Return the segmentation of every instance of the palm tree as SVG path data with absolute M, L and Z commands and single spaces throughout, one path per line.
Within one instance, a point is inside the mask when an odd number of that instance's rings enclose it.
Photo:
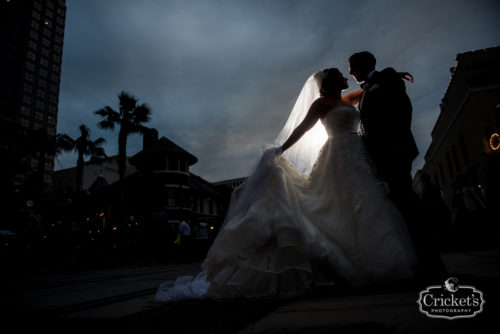
M 107 141 L 101 137 L 94 141 L 90 140 L 90 129 L 86 126 L 82 124 L 79 128 L 81 133 L 78 138 L 74 139 L 65 134 L 58 134 L 56 139 L 58 143 L 59 148 L 66 151 L 74 150 L 78 154 L 77 165 L 77 179 L 76 188 L 78 192 L 82 189 L 83 179 L 84 157 L 89 155 L 93 158 L 99 158 L 106 157 L 105 150 L 100 146 Z
M 118 160 L 120 181 L 122 181 L 125 175 L 126 161 L 126 148 L 128 136 L 134 133 L 143 133 L 147 128 L 141 124 L 150 121 L 151 110 L 149 106 L 145 104 L 138 104 L 138 100 L 133 96 L 125 92 L 121 92 L 118 96 L 119 100 L 119 111 L 115 111 L 111 107 L 107 106 L 95 112 L 95 114 L 101 116 L 103 119 L 99 123 L 99 127 L 103 129 L 109 129 L 114 130 L 115 126 L 119 125 L 118 146 Z

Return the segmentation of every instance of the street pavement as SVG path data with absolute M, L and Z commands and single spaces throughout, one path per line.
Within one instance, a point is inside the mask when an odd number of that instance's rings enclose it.
M 498 286 L 500 282 L 500 250 L 484 250 L 445 254 L 442 255 L 449 275 L 458 278 L 460 284 L 471 285 L 482 291 L 486 301 L 483 311 L 473 318 L 465 319 L 442 319 L 430 318 L 420 312 L 418 307 L 417 300 L 419 296 L 416 287 L 389 286 L 363 291 L 354 291 L 347 295 L 306 298 L 284 305 L 243 330 L 240 334 L 301 333 L 473 333 L 498 333 L 498 316 L 500 316 L 500 290 Z M 430 285 L 441 285 L 445 282 L 435 281 Z
M 159 285 L 165 281 L 172 280 L 179 276 L 194 275 L 200 271 L 200 263 L 189 263 L 191 264 L 167 265 L 127 266 L 83 272 L 67 273 L 41 274 L 33 277 L 11 282 L 11 290 L 4 292 L 3 305 L 17 314 L 37 315 L 42 314 L 49 316 L 85 318 L 118 318 L 142 311 L 153 304 L 153 298 Z
M 482 291 L 486 302 L 483 311 L 471 319 L 432 319 L 421 313 L 417 303 L 419 292 L 429 285 L 441 285 L 445 282 L 434 281 L 421 285 L 398 283 L 362 289 L 346 290 L 340 287 L 323 291 L 319 290 L 296 299 L 284 300 L 238 301 L 218 302 L 210 300 L 184 301 L 172 303 L 155 303 L 153 299 L 157 286 L 166 280 L 173 280 L 178 276 L 197 274 L 200 269 L 200 263 L 180 265 L 119 268 L 75 274 L 42 275 L 30 281 L 30 285 L 9 294 L 3 301 L 5 312 L 1 312 L 7 321 L 15 324 L 15 331 L 5 331 L 5 333 L 16 333 L 31 330 L 49 330 L 53 333 L 64 332 L 87 333 L 96 329 L 124 333 L 231 333 L 254 334 L 291 333 L 466 333 L 474 332 L 483 333 L 495 332 L 492 328 L 500 314 L 500 249 L 490 249 L 441 254 L 450 276 L 457 277 L 460 284 L 473 286 Z M 19 281 L 16 286 L 23 286 L 25 282 Z

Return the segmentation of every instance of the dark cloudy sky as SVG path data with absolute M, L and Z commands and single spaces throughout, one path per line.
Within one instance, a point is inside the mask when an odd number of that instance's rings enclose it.
M 191 170 L 210 181 L 246 176 L 264 145 L 272 143 L 282 127 L 303 84 L 310 74 L 327 67 L 337 67 L 347 75 L 347 59 L 354 52 L 369 50 L 377 57 L 379 69 L 388 66 L 413 73 L 416 82 L 406 86 L 414 107 L 413 130 L 421 152 L 414 165 L 414 169 L 423 166 L 423 157 L 431 140 L 430 133 L 439 112 L 439 105 L 450 79 L 449 68 L 456 65 L 455 56 L 459 53 L 500 45 L 500 3 L 496 0 L 456 0 L 452 1 L 404 0 L 375 1 L 371 0 L 305 0 L 299 1 L 229 0 L 181 1 L 161 0 L 68 0 L 58 125 L 58 131 L 77 137 L 79 124 L 89 125 L 94 139 L 102 136 L 108 140 L 105 148 L 108 155 L 117 154 L 117 132 L 100 130 L 97 126 L 99 118 L 92 113 L 107 104 L 117 109 L 117 94 L 124 89 L 150 105 L 153 111 L 152 119 L 148 126 L 157 128 L 161 136 L 166 136 L 199 158 Z M 75 166 L 75 154 L 63 154 L 56 163 L 56 169 Z M 136 135 L 129 138 L 128 155 L 136 154 L 142 147 L 142 138 Z M 350 77 L 351 90 L 359 87 Z

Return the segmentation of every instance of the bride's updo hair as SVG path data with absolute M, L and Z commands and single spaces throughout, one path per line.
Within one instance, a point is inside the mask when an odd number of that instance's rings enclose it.
M 337 94 L 342 90 L 344 83 L 343 74 L 336 68 L 329 68 L 317 73 L 316 73 L 315 77 L 317 81 L 320 88 L 320 94 L 323 96 L 331 96 Z

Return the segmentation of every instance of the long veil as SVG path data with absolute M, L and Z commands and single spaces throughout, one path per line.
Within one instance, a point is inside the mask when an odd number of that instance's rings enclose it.
M 244 183 L 234 190 L 231 195 L 230 204 L 223 224 L 221 229 L 236 216 L 243 214 L 261 197 L 262 193 L 268 185 L 269 168 L 273 166 L 273 161 L 276 156 L 275 150 L 285 142 L 296 127 L 300 124 L 307 114 L 311 105 L 320 95 L 319 89 L 323 76 L 323 72 L 317 72 L 309 77 L 306 81 L 284 126 L 281 130 L 274 143 L 274 148 L 266 150 Z M 284 153 L 285 157 L 293 164 L 300 173 L 305 174 L 311 170 L 317 158 L 319 152 L 327 138 L 326 130 L 319 120 L 304 136 Z
M 274 142 L 275 148 L 266 150 L 246 181 L 232 192 L 230 204 L 223 224 L 220 228 L 221 232 L 236 216 L 243 214 L 258 200 L 269 185 L 270 170 L 274 165 L 277 146 L 281 146 L 305 117 L 312 103 L 320 96 L 319 92 L 322 76 L 320 72 L 310 76 L 304 85 L 296 101 L 287 121 Z M 189 276 L 178 277 L 176 281 L 167 281 L 160 286 L 155 297 L 155 301 L 171 301 L 187 299 L 206 299 L 210 284 L 207 277 L 213 247 L 211 247 L 202 266 L 203 270 L 195 277 Z M 327 138 L 326 130 L 319 120 L 316 125 L 310 130 L 294 145 L 285 152 L 285 156 L 296 168 L 302 174 L 307 173 L 312 167 L 320 150 Z M 216 244 L 220 234 L 213 243 Z
M 319 151 L 327 139 L 327 133 L 320 120 L 318 121 L 313 128 L 308 131 L 300 140 L 287 150 L 284 154 L 287 159 L 294 164 L 298 171 L 303 174 L 307 173 L 312 167 L 317 158 Z M 320 96 L 319 89 L 322 77 L 322 72 L 318 72 L 309 77 L 303 87 L 296 101 L 288 119 L 276 139 L 274 144 L 278 146 L 282 145 L 288 138 L 296 127 L 300 124 L 305 117 L 312 103 Z

